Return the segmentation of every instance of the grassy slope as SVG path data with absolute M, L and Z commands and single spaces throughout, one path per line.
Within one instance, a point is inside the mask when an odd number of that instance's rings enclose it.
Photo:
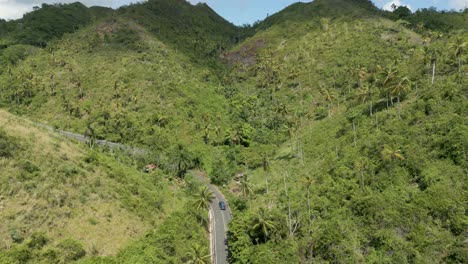
M 169 183 L 162 174 L 145 174 L 110 157 L 100 153 L 66 141 L 42 128 L 36 126 L 27 120 L 13 116 L 0 110 L 0 139 L 3 150 L 0 160 L 1 208 L 0 218 L 2 223 L 0 230 L 1 243 L 0 258 L 1 262 L 25 260 L 43 261 L 47 263 L 61 261 L 69 257 L 60 245 L 69 238 L 81 244 L 88 255 L 113 255 L 123 248 L 135 242 L 151 229 L 166 225 L 164 221 L 170 214 L 177 211 L 185 205 L 186 196 L 177 185 Z M 48 241 L 46 245 L 36 247 L 31 242 L 37 234 L 44 234 Z M 189 217 L 179 213 L 187 224 L 192 223 Z M 199 228 L 195 225 L 192 230 Z

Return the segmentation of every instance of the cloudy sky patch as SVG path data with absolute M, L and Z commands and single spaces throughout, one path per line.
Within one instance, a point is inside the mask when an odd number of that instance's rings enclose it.
M 400 6 L 405 6 L 413 11 L 414 11 L 411 7 L 410 5 L 406 4 L 399 0 L 393 0 L 383 5 L 382 9 L 389 11 L 393 11 L 393 6 L 399 7 Z

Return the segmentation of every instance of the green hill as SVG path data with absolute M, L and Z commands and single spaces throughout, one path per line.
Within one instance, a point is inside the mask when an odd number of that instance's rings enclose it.
M 238 32 L 237 28 L 216 13 L 206 4 L 198 4 L 194 6 L 184 0 L 174 0 L 170 1 L 160 0 L 151 0 L 144 3 L 132 5 L 119 9 L 117 14 L 129 18 L 137 22 L 154 35 L 161 41 L 170 46 L 173 50 L 177 50 L 181 51 L 190 58 L 198 62 L 212 61 L 220 51 L 230 48 L 236 39 Z
M 309 4 L 297 4 L 259 24 L 256 34 L 223 56 L 235 72 L 228 77 L 225 85 L 233 87 L 237 94 L 231 99 L 231 103 L 243 102 L 237 113 L 239 119 L 253 127 L 257 134 L 252 137 L 272 145 L 254 151 L 243 149 L 242 162 L 249 165 L 245 176 L 229 186 L 238 211 L 231 225 L 230 247 L 233 263 L 305 263 L 310 262 L 365 263 L 465 262 L 464 243 L 467 220 L 463 200 L 466 195 L 466 132 L 466 67 L 456 62 L 466 61 L 467 56 L 463 49 L 468 39 L 467 31 L 452 31 L 445 35 L 423 30 L 418 34 L 401 24 L 388 20 L 371 10 L 361 8 L 346 1 L 334 1 L 332 5 L 344 6 L 353 15 L 349 16 L 325 1 L 315 1 Z M 433 85 L 431 60 L 436 62 Z M 260 135 L 261 131 L 270 131 L 270 136 Z
M 90 22 L 93 16 L 87 7 L 80 3 L 76 2 L 71 4 L 56 4 L 52 5 L 44 4 L 40 7 L 35 7 L 33 12 L 27 13 L 20 19 L 12 21 L 0 21 L 0 37 L 10 45 L 17 44 L 24 44 L 42 47 L 47 46 L 48 42 L 55 38 L 60 38 L 63 34 L 75 32 L 77 29 L 86 25 Z

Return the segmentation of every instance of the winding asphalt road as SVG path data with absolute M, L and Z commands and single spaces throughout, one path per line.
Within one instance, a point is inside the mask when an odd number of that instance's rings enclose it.
M 217 187 L 209 183 L 208 179 L 201 176 L 194 176 L 199 180 L 205 184 L 214 194 L 214 198 L 210 204 L 210 241 L 212 261 L 213 264 L 228 264 L 228 251 L 227 238 L 228 224 L 232 217 L 229 205 L 222 194 Z M 96 140 L 94 144 L 101 146 L 106 146 L 113 149 L 120 149 L 128 151 L 131 154 L 137 154 L 146 153 L 146 150 L 104 140 Z M 88 143 L 90 139 L 83 135 L 61 130 L 56 130 L 49 126 L 41 124 L 36 124 L 51 131 L 55 131 L 64 136 L 81 142 Z M 219 206 L 219 201 L 224 201 L 226 206 L 225 210 L 221 210 Z

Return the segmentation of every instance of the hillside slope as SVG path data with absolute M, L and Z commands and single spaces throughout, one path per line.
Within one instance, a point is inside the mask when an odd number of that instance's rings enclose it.
M 230 228 L 230 246 L 233 263 L 307 263 L 311 262 L 356 263 L 466 262 L 466 206 L 463 202 L 466 196 L 467 102 L 466 52 L 461 47 L 466 46 L 468 35 L 466 31 L 452 31 L 445 35 L 424 30 L 419 33 L 346 1 L 315 1 L 309 4 L 298 4 L 271 18 L 272 23 L 264 28 L 260 22 L 256 34 L 224 55 L 232 70 L 225 80 L 225 86 L 230 88 L 231 119 L 254 128 L 252 147 L 240 149 L 236 161 L 246 166 L 226 190 L 232 193 L 230 199 L 237 210 Z M 330 2 L 348 9 L 332 8 Z
M 151 234 L 156 227 L 163 226 L 169 230 L 174 227 L 168 224 L 174 217 L 186 225 L 191 225 L 191 239 L 181 238 L 185 244 L 188 240 L 186 252 L 182 246 L 180 255 L 171 255 L 175 258 L 186 255 L 190 247 L 197 243 L 205 244 L 206 239 L 202 227 L 197 224 L 197 220 L 181 210 L 185 205 L 187 196 L 178 184 L 171 183 L 160 173 L 146 174 L 125 164 L 125 156 L 111 157 L 97 150 L 91 150 L 82 145 L 71 143 L 25 119 L 16 117 L 1 110 L 0 115 L 0 219 L 2 223 L 0 227 L 0 263 L 67 263 L 88 256 L 103 256 L 114 255 L 130 246 L 135 245 L 147 234 Z M 162 246 L 155 242 L 155 249 L 161 250 Z M 161 259 L 162 254 L 152 256 Z

